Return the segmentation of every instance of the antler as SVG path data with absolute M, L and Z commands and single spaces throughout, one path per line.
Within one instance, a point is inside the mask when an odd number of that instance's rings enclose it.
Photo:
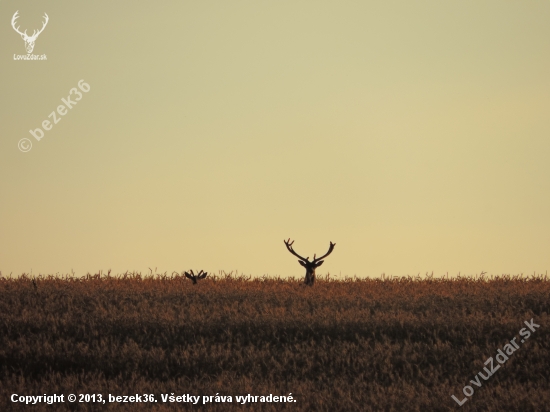
M 302 257 L 295 252 L 292 247 L 294 241 L 291 242 L 289 237 L 288 241 L 284 241 L 285 244 L 290 253 L 292 253 L 292 254 L 305 262 L 309 262 L 309 257 L 305 258 Z
M 185 276 L 189 279 L 193 281 L 193 284 L 196 284 L 198 280 L 206 278 L 207 274 L 207 272 L 204 272 L 202 269 L 196 276 L 193 271 L 194 270 L 189 270 L 190 273 L 186 272 L 184 272 Z
M 23 33 L 19 31 L 19 27 L 17 27 L 15 26 L 16 22 L 16 20 L 19 16 L 18 15 L 18 11 L 15 11 L 17 12 L 13 15 L 11 23 L 14 30 L 22 36 L 27 36 L 26 31 L 26 29 L 24 33 Z
M 43 24 L 43 26 L 37 33 L 35 29 L 31 38 L 36 38 L 45 28 L 49 20 L 48 14 L 44 13 L 45 21 Z
M 313 262 L 317 262 L 323 259 L 332 253 L 333 249 L 334 249 L 335 243 L 330 242 L 330 244 L 328 252 L 324 255 L 318 258 L 314 257 L 316 256 L 315 254 L 314 256 Z
M 190 270 L 191 274 L 187 272 L 184 272 L 185 276 L 189 279 L 194 281 L 195 277 L 194 272 L 193 274 L 193 270 Z
M 19 17 L 18 15 L 18 11 L 16 11 L 16 12 L 13 16 L 11 21 L 13 29 L 19 34 L 22 36 L 24 36 L 29 39 L 32 40 L 36 39 L 40 33 L 44 30 L 49 20 L 49 16 L 45 13 L 44 12 L 45 21 L 43 22 L 43 26 L 39 31 L 35 30 L 34 29 L 32 37 L 27 35 L 27 31 L 26 29 L 23 33 L 19 30 L 19 26 L 15 27 L 16 21 Z

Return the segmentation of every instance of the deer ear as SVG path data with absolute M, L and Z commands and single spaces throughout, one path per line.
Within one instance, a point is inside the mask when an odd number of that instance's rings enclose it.
M 321 265 L 325 262 L 322 260 L 318 262 L 317 262 L 315 266 L 316 267 L 322 266 Z
M 192 280 L 194 278 L 187 272 L 185 272 L 185 275 L 187 278 Z
M 302 266 L 306 267 L 306 266 L 305 262 L 304 262 L 300 260 L 298 261 Z
M 203 279 L 206 278 L 207 274 L 207 272 L 204 272 L 203 274 L 199 276 L 199 279 Z

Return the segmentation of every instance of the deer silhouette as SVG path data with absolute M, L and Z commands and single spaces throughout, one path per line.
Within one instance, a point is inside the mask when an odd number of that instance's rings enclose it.
M 193 284 L 197 284 L 197 281 L 202 279 L 206 278 L 207 274 L 207 272 L 203 272 L 202 269 L 196 276 L 193 271 L 193 270 L 188 271 L 190 272 L 185 272 L 185 276 L 189 279 L 192 280 Z
M 315 281 L 316 276 L 315 271 L 317 267 L 321 266 L 325 262 L 321 259 L 327 258 L 326 257 L 331 254 L 335 246 L 335 243 L 330 242 L 329 250 L 326 254 L 318 258 L 317 259 L 315 254 L 312 262 L 309 261 L 309 257 L 305 258 L 299 255 L 294 251 L 292 246 L 295 241 L 290 241 L 290 237 L 288 240 L 284 242 L 289 252 L 300 259 L 297 261 L 306 269 L 305 282 L 306 285 L 313 286 Z
M 13 28 L 17 33 L 21 35 L 22 38 L 25 42 L 25 46 L 28 54 L 32 53 L 34 48 L 36 39 L 44 29 L 48 23 L 49 19 L 48 15 L 44 12 L 45 21 L 42 28 L 39 30 L 34 30 L 33 35 L 29 36 L 27 35 L 27 31 L 21 32 L 17 26 L 16 28 L 16 21 L 18 17 L 18 11 L 16 11 L 12 18 L 11 24 Z

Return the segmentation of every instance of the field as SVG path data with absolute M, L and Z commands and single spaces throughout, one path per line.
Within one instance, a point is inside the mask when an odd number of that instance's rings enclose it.
M 303 286 L 303 279 L 247 278 L 221 274 L 201 281 L 196 285 L 181 276 L 127 274 L 119 278 L 100 274 L 79 278 L 30 277 L 0 278 L 0 411 L 142 410 L 383 411 L 550 411 L 550 279 L 545 275 L 522 277 L 506 276 L 444 279 L 438 278 L 344 279 L 318 278 L 314 287 Z M 67 402 L 68 394 L 97 394 L 106 399 L 110 396 L 153 394 L 156 403 Z M 27 405 L 10 401 L 12 396 L 64 394 L 64 403 Z M 199 403 L 162 401 L 170 394 L 201 396 Z M 497 362 L 498 349 L 506 352 L 505 344 L 511 352 L 502 365 Z M 272 394 L 288 402 L 260 402 L 260 397 Z M 236 396 L 258 395 L 257 402 L 238 402 Z M 514 338 L 519 347 L 512 352 L 510 341 Z M 204 405 L 202 395 L 212 396 Z M 494 365 L 485 361 L 492 356 Z

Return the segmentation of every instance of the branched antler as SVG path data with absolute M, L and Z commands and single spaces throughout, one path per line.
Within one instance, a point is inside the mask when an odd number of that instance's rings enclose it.
M 305 262 L 309 262 L 309 257 L 305 258 L 304 258 L 299 255 L 294 251 L 292 246 L 294 242 L 294 241 L 291 242 L 289 237 L 288 241 L 284 241 L 285 244 L 290 253 L 292 253 L 292 254 Z
M 324 255 L 318 258 L 314 257 L 317 255 L 314 255 L 313 263 L 314 262 L 318 262 L 325 258 L 332 253 L 333 249 L 334 249 L 335 243 L 330 242 L 330 244 L 328 252 Z
M 17 18 L 19 18 L 18 11 L 16 11 L 12 18 L 11 24 L 14 30 L 22 36 L 27 36 L 26 31 L 23 33 L 19 30 L 19 26 L 17 27 L 15 26 Z

